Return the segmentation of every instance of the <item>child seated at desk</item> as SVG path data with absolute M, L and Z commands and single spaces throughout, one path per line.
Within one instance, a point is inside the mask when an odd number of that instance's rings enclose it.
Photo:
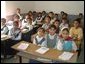
M 42 27 L 38 28 L 37 33 L 37 34 L 33 40 L 33 44 L 40 45 L 42 46 L 43 45 L 41 44 L 46 42 L 45 35 L 45 31 Z
M 73 38 L 69 37 L 69 32 L 68 28 L 64 28 L 66 27 L 62 28 L 62 34 L 61 32 L 60 38 L 57 45 L 57 49 L 60 50 L 72 52 L 73 51 L 74 53 L 77 49 L 77 47 L 75 43 L 72 39 Z
M 46 41 L 47 42 L 43 43 L 43 46 L 50 48 L 52 48 L 56 49 L 57 47 L 58 37 L 56 33 L 56 27 L 54 25 L 50 25 L 48 34 L 46 36 Z
M 6 25 L 6 20 L 7 19 L 3 18 L 1 20 L 1 34 L 6 34 L 7 35 L 9 31 L 7 26 Z

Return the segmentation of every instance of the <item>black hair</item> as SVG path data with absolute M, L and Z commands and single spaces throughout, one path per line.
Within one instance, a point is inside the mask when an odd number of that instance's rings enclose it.
M 1 22 L 6 22 L 6 19 L 5 18 L 1 18 Z
M 50 24 L 49 29 L 54 28 L 56 31 L 56 26 L 55 25 L 51 25 Z
M 37 32 L 41 29 L 45 34 L 45 29 L 41 27 L 40 26 L 37 30 Z
M 45 18 L 48 17 L 51 21 L 51 17 L 50 16 L 46 16 Z
M 61 31 L 67 31 L 69 34 L 69 29 L 67 28 L 65 28 Z
M 79 18 L 78 18 L 73 21 L 75 22 L 76 21 L 80 24 L 81 23 L 81 19 Z

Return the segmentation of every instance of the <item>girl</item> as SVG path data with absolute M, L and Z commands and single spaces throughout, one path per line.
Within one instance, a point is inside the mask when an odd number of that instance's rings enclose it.
M 77 47 L 75 43 L 72 39 L 73 38 L 69 37 L 69 32 L 68 28 L 62 28 L 62 33 L 59 40 L 57 45 L 57 49 L 60 50 L 72 52 L 75 52 L 77 49 Z
M 6 34 L 7 35 L 9 31 L 7 26 L 6 25 L 6 20 L 7 19 L 3 18 L 1 20 L 1 34 Z
M 45 30 L 44 29 L 40 27 L 39 29 L 38 27 L 37 35 L 35 37 L 33 41 L 33 44 L 40 45 L 42 46 L 43 45 L 41 44 L 46 42 L 45 37 Z
M 59 27 L 60 27 L 60 31 L 63 27 L 69 27 L 68 22 L 67 24 L 67 19 L 66 18 L 62 18 L 62 19 L 61 23 Z
M 79 19 L 75 19 L 74 21 L 74 25 L 75 26 L 71 27 L 70 31 L 70 35 L 74 40 L 78 48 L 79 48 L 80 45 L 83 38 L 83 31 L 81 27 L 80 28 L 80 24 L 81 24 Z
M 11 32 L 7 35 L 11 36 L 11 39 L 10 39 L 8 44 L 7 45 L 8 54 L 11 55 L 15 55 L 17 51 L 16 51 L 10 47 L 21 41 L 21 36 L 22 34 L 19 28 L 17 27 L 19 26 L 17 21 L 14 21 L 13 24 L 13 28 L 8 32 Z
M 37 18 L 36 16 L 36 21 L 35 19 L 34 24 L 42 25 L 42 14 L 43 13 L 39 12 Z
M 48 34 L 46 36 L 46 43 L 43 43 L 43 46 L 50 48 L 52 48 L 56 49 L 57 48 L 57 44 L 58 38 L 56 32 L 56 27 L 54 25 L 50 25 Z
M 56 28 L 56 34 L 59 34 L 60 28 L 59 29 L 60 21 L 59 20 L 55 20 L 53 23 L 54 26 L 55 24 Z
M 16 9 L 16 14 L 18 15 L 20 20 L 24 19 L 23 18 L 21 15 L 21 9 L 19 8 Z
M 50 16 L 46 16 L 45 19 L 45 24 L 42 25 L 42 29 L 43 28 L 47 31 L 48 31 L 48 27 L 49 29 L 51 19 Z

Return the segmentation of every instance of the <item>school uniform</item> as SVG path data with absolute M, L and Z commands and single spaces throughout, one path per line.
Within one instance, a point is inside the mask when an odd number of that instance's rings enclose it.
M 9 31 L 7 26 L 5 25 L 3 26 L 1 26 L 1 34 L 6 34 L 7 35 Z
M 42 29 L 43 28 L 46 30 L 49 28 L 50 24 L 51 23 L 47 24 L 46 23 L 42 25 Z
M 36 17 L 35 21 L 31 24 L 33 25 L 40 24 L 42 20 L 42 17 Z
M 46 42 L 46 39 L 43 37 L 39 37 L 38 35 L 34 38 L 33 43 L 34 44 L 35 44 L 43 46 L 43 45 L 41 44 Z
M 13 21 L 10 21 L 6 22 L 6 24 L 7 28 L 8 26 L 8 30 L 11 30 L 13 27 Z
M 57 34 L 55 34 L 52 36 L 49 34 L 47 34 L 46 37 L 46 43 L 43 43 L 43 46 L 50 48 L 58 49 L 57 48 L 58 37 Z
M 77 47 L 74 41 L 69 37 L 65 40 L 64 41 L 61 37 L 58 42 L 57 47 L 58 50 L 69 51 L 70 52 L 74 50 L 75 52 L 77 49 Z
M 65 23 L 61 23 L 59 27 L 60 27 L 60 31 L 63 27 L 69 27 L 69 25 L 67 23 L 63 24 Z
M 7 53 L 11 55 L 17 54 L 16 53 L 16 51 L 10 47 L 16 44 L 21 41 L 21 38 L 22 34 L 19 28 L 17 28 L 14 32 L 14 28 L 13 28 L 8 32 L 11 32 L 7 35 L 11 36 L 11 38 L 9 42 L 7 47 L 9 52 Z

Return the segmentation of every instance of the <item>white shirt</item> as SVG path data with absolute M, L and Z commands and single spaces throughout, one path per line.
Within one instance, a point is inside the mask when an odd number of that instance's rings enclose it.
M 46 23 L 42 25 L 42 28 L 46 29 L 45 30 L 49 28 L 50 24 L 51 23 L 47 24 Z
M 57 49 L 59 50 L 63 50 L 63 44 L 60 39 L 57 44 Z M 76 51 L 77 49 L 77 47 L 74 41 L 72 41 L 72 50 Z
M 6 22 L 6 24 L 7 28 L 8 26 L 8 30 L 11 30 L 13 27 L 13 21 L 10 21 Z
M 14 29 L 12 28 L 9 32 L 10 32 L 8 35 L 11 36 L 12 38 L 11 38 L 12 40 L 21 40 L 22 33 L 20 32 L 20 30 L 17 30 L 14 32 Z M 18 34 L 18 36 L 16 37 L 14 36 L 14 34 Z M 19 34 L 18 33 L 19 33 Z
M 39 37 L 38 35 L 34 38 L 33 43 L 34 44 L 36 44 L 36 41 L 35 39 L 36 37 L 39 43 L 43 38 L 44 37 Z M 42 44 L 47 42 L 45 41 L 44 40 L 40 46 L 42 46 L 44 45 Z
M 46 42 L 42 43 L 42 46 L 47 47 L 47 35 L 44 37 L 46 38 Z M 48 35 L 50 39 L 54 39 L 54 37 L 56 34 L 53 35 L 53 36 L 49 34 Z M 57 41 L 55 46 L 54 49 L 57 49 L 57 42 L 59 41 Z M 56 39 L 58 40 L 58 35 Z

